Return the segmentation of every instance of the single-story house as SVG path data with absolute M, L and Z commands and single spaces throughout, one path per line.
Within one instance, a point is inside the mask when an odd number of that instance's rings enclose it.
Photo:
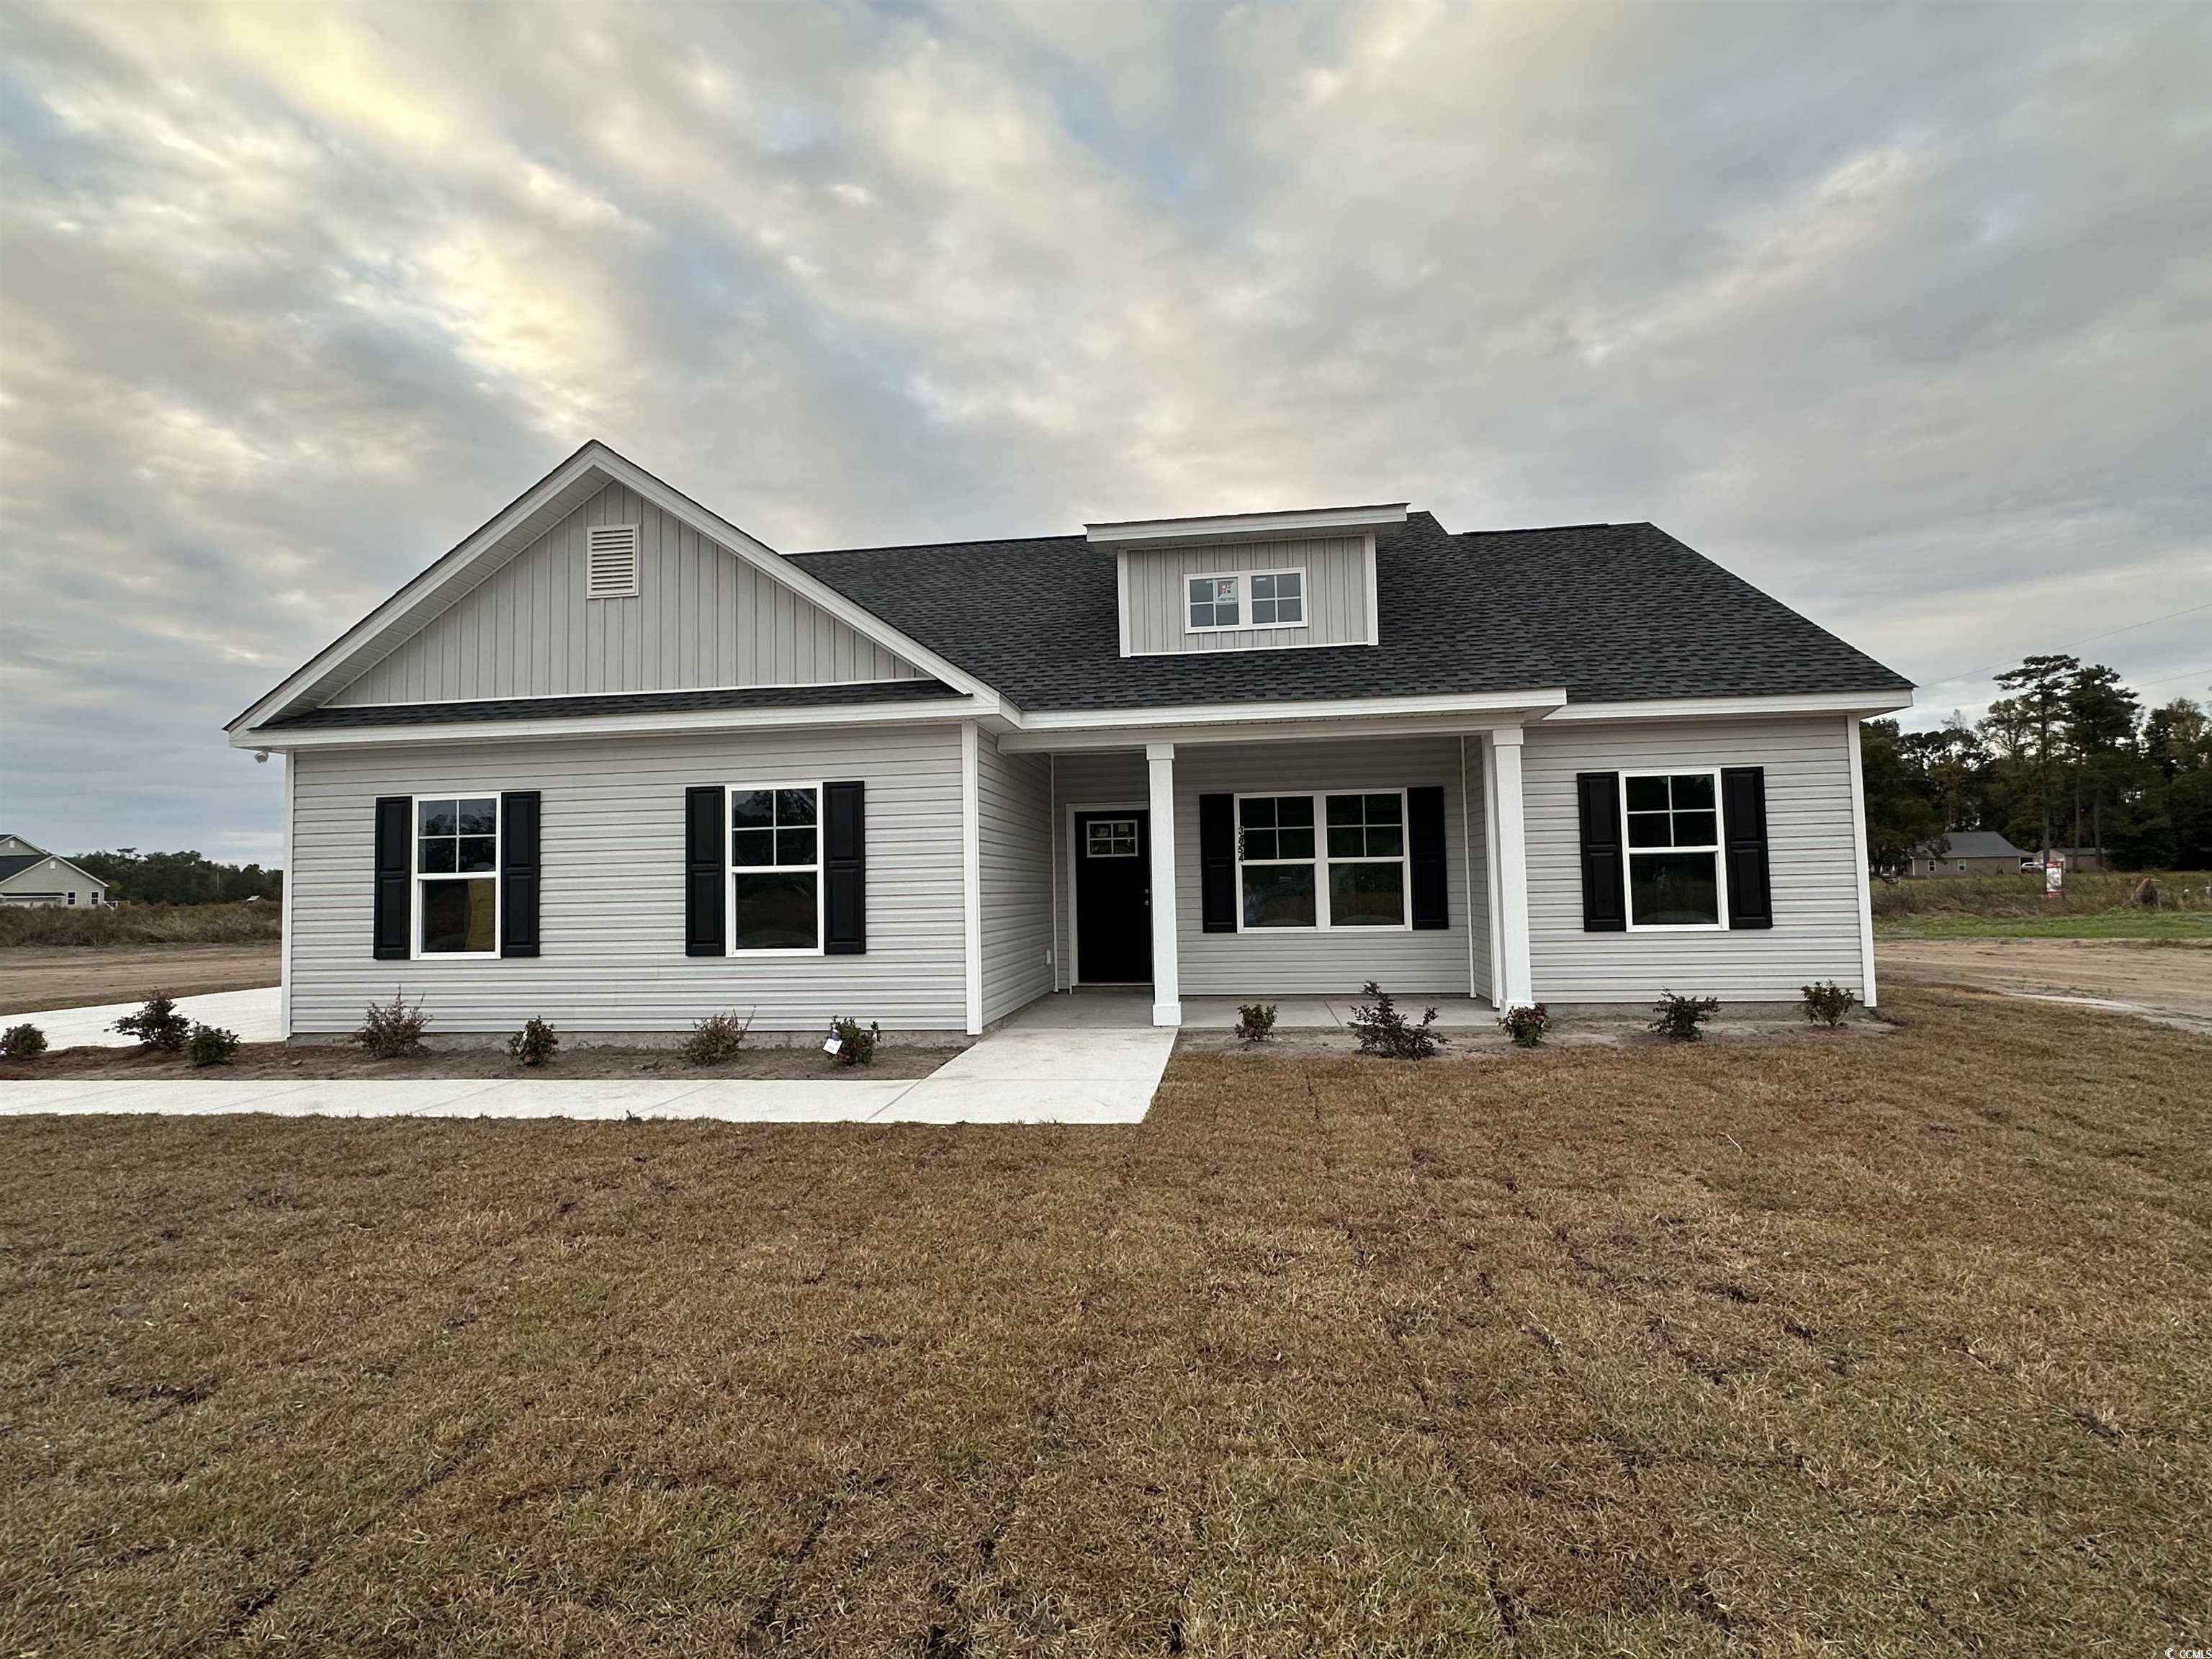
M 1912 878 L 1965 874 L 2018 874 L 2027 863 L 2035 861 L 2033 855 L 2014 845 L 2002 832 L 1985 830 L 1951 830 L 1940 839 L 1915 848 L 1903 873 Z
M 441 1030 L 501 1031 L 537 1015 L 576 1032 L 677 1030 L 719 1009 L 752 1010 L 759 1030 L 813 1031 L 842 1012 L 895 1030 L 981 1031 L 1036 999 L 1091 986 L 1147 987 L 1154 1021 L 1179 1024 L 1183 997 L 1342 994 L 1371 979 L 1412 997 L 1635 1005 L 1670 989 L 1741 1001 L 1791 1001 L 1808 980 L 1835 980 L 1875 1002 L 1860 778 L 1860 719 L 1910 704 L 1905 680 L 1646 522 L 1458 533 L 1402 503 L 1089 524 L 1081 533 L 783 555 L 607 447 L 589 442 L 237 717 L 229 741 L 285 757 L 284 1021 L 289 1032 L 349 1030 L 370 999 L 421 995 Z
M 18 836 L 0 832 L 0 905 L 27 907 L 94 907 L 106 902 L 107 884 L 68 860 L 53 854 Z
M 2106 871 L 2111 867 L 2105 849 L 2094 847 L 2057 847 L 2051 850 L 2063 860 L 2065 870 L 2069 872 L 2091 872 Z M 2030 863 L 2039 865 L 2041 860 L 2036 854 L 2027 854 Z

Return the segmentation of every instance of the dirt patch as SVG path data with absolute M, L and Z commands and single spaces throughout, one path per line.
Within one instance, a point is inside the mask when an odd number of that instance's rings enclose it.
M 376 1060 L 355 1047 L 243 1043 L 229 1066 L 195 1070 L 181 1056 L 131 1048 L 83 1047 L 57 1050 L 27 1061 L 0 1062 L 0 1079 L 166 1078 L 394 1080 L 459 1079 L 568 1080 L 667 1076 L 701 1079 L 904 1079 L 927 1076 L 968 1045 L 905 1046 L 885 1042 L 867 1066 L 842 1066 L 815 1045 L 767 1046 L 746 1051 L 728 1065 L 688 1066 L 668 1049 L 580 1045 L 564 1048 L 552 1061 L 534 1069 L 518 1066 L 496 1046 L 434 1049 L 409 1059 Z
M 2212 946 L 2179 943 L 2015 938 L 1992 939 L 1891 939 L 1878 944 L 1878 969 L 1925 981 L 1954 984 L 2023 996 L 2082 998 L 2124 1005 L 2147 1016 L 2180 1020 L 2193 1029 L 2212 1030 Z
M 15 946 L 0 948 L 0 1015 L 137 1001 L 156 988 L 178 997 L 276 986 L 281 978 L 279 945 L 269 942 L 239 945 L 116 946 Z
M 1705 1655 L 2155 1653 L 2204 1629 L 2203 1500 L 2212 1474 L 2202 1356 L 2212 1316 L 2212 1147 L 2203 1130 L 2208 1039 L 2075 1009 L 1908 985 L 1884 1038 L 1563 1049 L 1486 1066 L 1179 1053 L 1144 1124 L 1094 1128 L 116 1116 L 0 1118 L 0 1653 L 676 1654 Z

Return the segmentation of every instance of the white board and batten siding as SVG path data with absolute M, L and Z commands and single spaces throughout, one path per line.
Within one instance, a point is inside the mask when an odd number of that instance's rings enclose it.
M 1724 721 L 1540 723 L 1528 728 L 1522 761 L 1532 960 L 1534 995 L 1548 1003 L 1650 1003 L 1664 990 L 1737 1001 L 1796 1001 L 1803 984 L 1822 979 L 1864 991 L 1859 908 L 1864 871 L 1855 825 L 1848 724 L 1840 715 Z M 1582 772 L 1742 767 L 1764 767 L 1774 925 L 1771 930 L 1583 932 L 1577 777 Z
M 1050 769 L 1046 756 L 1030 753 L 1004 754 L 989 732 L 977 735 L 981 1018 L 987 1027 L 1054 988 L 1054 969 Z
M 1370 553 L 1366 537 L 1352 536 L 1182 548 L 1125 550 L 1121 552 L 1130 655 L 1369 643 Z M 1252 628 L 1193 633 L 1188 630 L 1187 580 L 1195 575 L 1303 568 L 1306 626 L 1292 628 Z M 1242 615 L 1249 618 L 1251 601 L 1249 581 L 1242 595 Z
M 718 1010 L 752 1011 L 759 1030 L 815 1031 L 839 1013 L 897 1030 L 959 1031 L 965 1023 L 959 728 L 950 725 L 781 733 L 714 734 L 301 751 L 294 756 L 292 1027 L 299 1034 L 351 1031 L 369 1000 L 422 997 L 437 1032 L 510 1031 L 533 1014 L 568 1032 L 679 1030 Z M 867 952 L 856 956 L 693 958 L 684 955 L 684 788 L 696 783 L 775 784 L 857 779 L 866 783 Z M 379 796 L 523 790 L 541 792 L 541 952 L 538 959 L 378 961 L 371 957 L 374 801 Z
M 920 670 L 623 486 L 611 483 L 329 699 L 347 706 L 767 685 L 858 683 L 924 677 Z M 637 590 L 634 597 L 587 599 L 593 528 L 633 524 L 638 530 Z

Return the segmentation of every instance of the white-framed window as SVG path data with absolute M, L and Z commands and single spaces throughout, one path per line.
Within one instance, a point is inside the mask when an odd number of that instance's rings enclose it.
M 1242 795 L 1236 797 L 1239 931 L 1293 930 L 1407 929 L 1410 925 L 1406 791 L 1390 789 Z
M 1086 825 L 1085 856 L 1091 859 L 1137 858 L 1139 852 L 1137 820 L 1131 818 L 1092 818 Z
M 1632 929 L 1718 929 L 1727 925 L 1725 883 L 1722 880 L 1718 769 L 1622 774 L 1621 780 L 1623 820 L 1627 857 L 1628 927 Z
M 496 790 L 413 797 L 413 952 L 416 957 L 496 957 L 499 954 L 501 800 Z
M 824 895 L 821 868 L 821 784 L 815 782 L 729 786 L 727 790 L 728 867 L 727 949 L 733 955 L 822 955 Z
M 1199 633 L 1256 628 L 1303 628 L 1307 624 L 1304 604 L 1304 568 L 1275 570 L 1200 574 L 1186 578 L 1186 632 Z

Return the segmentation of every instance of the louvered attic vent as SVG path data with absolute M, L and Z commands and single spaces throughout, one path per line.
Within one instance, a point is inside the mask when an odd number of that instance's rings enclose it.
M 590 526 L 587 531 L 587 599 L 599 599 L 635 596 L 639 593 L 639 528 L 634 525 Z

